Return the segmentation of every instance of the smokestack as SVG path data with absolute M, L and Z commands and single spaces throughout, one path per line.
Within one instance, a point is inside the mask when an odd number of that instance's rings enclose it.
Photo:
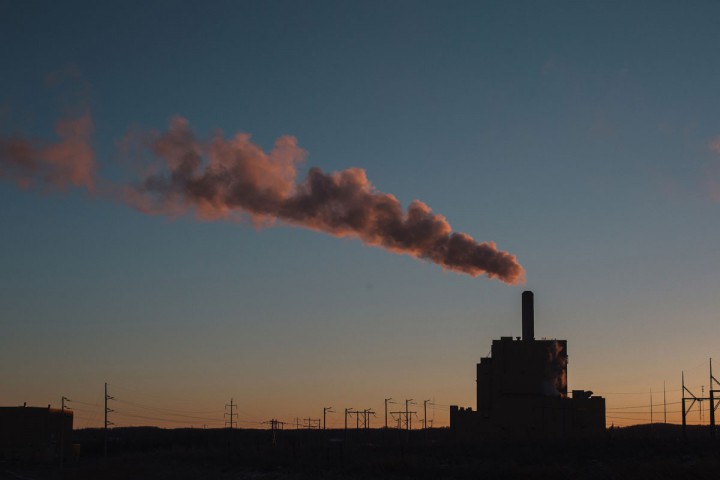
M 534 296 L 532 291 L 524 291 L 522 294 L 522 339 L 526 341 L 534 340 Z

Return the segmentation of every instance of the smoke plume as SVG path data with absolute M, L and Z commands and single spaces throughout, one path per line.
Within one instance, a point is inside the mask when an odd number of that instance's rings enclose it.
M 545 380 L 543 386 L 543 391 L 546 396 L 558 396 L 565 397 L 567 393 L 567 363 L 568 359 L 567 355 L 563 353 L 564 347 L 557 341 L 553 341 L 548 346 L 544 372 L 545 376 Z
M 228 140 L 219 133 L 204 141 L 197 139 L 184 118 L 174 117 L 166 132 L 126 138 L 122 145 L 133 147 L 140 146 L 147 164 L 141 180 L 117 186 L 122 201 L 145 213 L 175 216 L 193 213 L 205 220 L 246 216 L 259 225 L 267 225 L 277 220 L 337 236 L 359 238 L 363 243 L 436 263 L 446 269 L 474 276 L 486 275 L 509 284 L 522 283 L 525 271 L 512 254 L 498 250 L 493 242 L 478 242 L 465 233 L 453 232 L 445 217 L 432 212 L 426 204 L 416 200 L 405 210 L 393 195 L 377 191 L 367 178 L 364 169 L 355 168 L 329 173 L 311 167 L 304 179 L 298 182 L 298 168 L 306 155 L 291 136 L 280 137 L 268 153 L 254 143 L 247 134 L 237 134 Z M 93 124 L 88 115 L 76 119 L 59 122 L 55 128 L 60 141 L 46 147 L 24 139 L 0 139 L 0 174 L 25 186 L 37 181 L 59 186 L 73 185 L 93 189 L 96 182 L 94 154 L 88 143 Z
M 717 153 L 720 153 L 720 135 L 719 135 L 710 140 L 708 144 L 709 149 Z
M 0 138 L 0 178 L 11 179 L 24 188 L 40 185 L 64 189 L 69 186 L 84 187 L 92 191 L 95 186 L 95 160 L 94 153 L 89 143 L 93 128 L 93 123 L 90 114 L 86 113 L 78 117 L 60 120 L 55 124 L 55 132 L 60 141 L 53 143 L 19 137 Z

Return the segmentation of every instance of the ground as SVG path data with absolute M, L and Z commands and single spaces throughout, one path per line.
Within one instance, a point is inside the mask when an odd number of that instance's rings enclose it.
M 459 443 L 448 429 L 435 429 L 429 432 L 369 431 L 325 431 L 289 430 L 273 433 L 266 430 L 118 429 L 111 431 L 108 440 L 108 458 L 103 457 L 103 432 L 99 430 L 77 431 L 74 440 L 81 445 L 79 458 L 69 461 L 60 470 L 59 462 L 39 463 L 7 459 L 0 464 L 0 479 L 48 480 L 53 479 L 108 479 L 158 480 L 211 479 L 299 479 L 322 478 L 332 479 L 405 478 L 448 479 L 463 478 L 504 479 L 676 479 L 681 478 L 716 479 L 720 470 L 720 442 L 714 441 L 697 428 L 691 431 L 688 440 L 683 440 L 679 428 L 653 426 L 609 431 L 603 438 L 588 440 L 546 439 L 542 441 Z

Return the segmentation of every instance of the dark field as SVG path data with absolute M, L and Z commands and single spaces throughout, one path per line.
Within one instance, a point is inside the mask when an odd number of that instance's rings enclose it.
M 6 460 L 0 465 L 0 479 L 215 479 L 396 478 L 566 479 L 720 479 L 720 441 L 711 441 L 706 429 L 689 427 L 688 440 L 682 440 L 679 426 L 653 425 L 652 431 L 646 426 L 614 430 L 604 438 L 591 441 L 549 440 L 534 442 L 490 442 L 472 445 L 456 442 L 447 428 L 406 433 L 395 430 L 348 431 L 346 437 L 342 430 L 325 431 L 291 430 L 278 431 L 273 442 L 272 432 L 265 430 L 222 430 L 133 428 L 113 429 L 109 438 L 107 459 L 103 458 L 102 430 L 75 430 L 75 442 L 82 445 L 79 460 L 67 463 L 61 472 L 56 464 L 30 464 Z

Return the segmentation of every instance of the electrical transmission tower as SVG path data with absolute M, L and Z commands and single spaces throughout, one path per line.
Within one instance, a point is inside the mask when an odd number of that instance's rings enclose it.
M 363 411 L 356 410 L 354 411 L 347 412 L 353 415 L 353 413 L 356 417 L 356 430 L 360 428 L 360 426 L 359 422 L 360 416 L 359 416 L 362 412 Z
M 237 426 L 237 422 L 236 418 L 238 414 L 234 412 L 238 404 L 234 404 L 232 397 L 230 403 L 231 404 L 226 404 L 225 407 L 230 409 L 229 413 L 225 412 L 223 415 L 229 417 L 229 420 L 225 421 L 225 426 L 229 426 L 230 430 Z
M 65 423 L 66 425 L 65 418 L 65 403 L 71 401 L 67 397 L 63 396 L 61 398 L 61 416 L 60 439 L 60 467 L 62 467 L 64 462 L 64 443 Z
M 319 429 L 320 425 L 321 419 L 313 419 L 309 417 L 307 419 L 303 419 L 304 422 L 306 422 L 303 426 L 304 428 L 309 429 Z
M 720 382 L 714 376 L 712 370 L 712 358 L 710 358 L 709 369 L 710 367 L 710 382 L 709 386 L 710 410 L 711 438 L 715 438 L 716 433 L 715 424 L 715 412 L 720 402 L 715 396 L 716 393 L 720 393 Z
M 363 428 L 367 430 L 368 429 L 370 428 L 370 415 L 371 415 L 375 416 L 375 412 L 370 409 L 366 409 L 360 412 L 357 412 L 358 416 L 361 412 L 363 415 Z
M 277 430 L 282 429 L 284 428 L 285 422 L 280 421 L 276 419 L 272 419 L 261 423 L 264 424 L 268 424 L 271 426 L 272 438 L 272 444 L 274 447 L 277 443 L 277 439 L 276 434 Z
M 392 416 L 397 422 L 397 429 L 402 429 L 404 425 L 406 430 L 410 430 L 412 427 L 412 422 L 411 418 L 413 414 L 417 416 L 417 411 L 405 410 L 399 411 L 389 412 Z
M 271 426 L 271 430 L 275 431 L 276 430 L 283 429 L 283 428 L 286 423 L 287 422 L 283 422 L 276 419 L 272 419 L 267 421 L 262 422 L 262 424 L 268 424 Z
M 115 424 L 108 420 L 108 414 L 115 411 L 112 409 L 108 408 L 108 400 L 114 400 L 113 396 L 108 395 L 107 382 L 104 385 L 104 456 L 107 457 L 107 448 L 108 430 L 108 426 Z
M 362 414 L 363 424 L 363 428 L 368 428 L 366 427 L 368 420 L 367 414 L 373 414 L 376 413 L 368 409 L 362 411 L 358 410 L 353 410 L 349 408 L 345 408 L 345 430 L 347 430 L 347 421 L 349 416 L 356 415 L 356 429 L 360 429 L 360 420 Z
M 720 382 L 714 377 L 712 369 L 712 360 L 710 357 L 709 364 L 709 377 L 710 383 L 708 393 L 708 397 L 704 397 L 704 387 L 703 385 L 701 397 L 695 395 L 685 386 L 684 379 L 684 372 L 682 372 L 682 429 L 683 437 L 686 438 L 686 432 L 687 416 L 696 402 L 700 405 L 700 411 L 702 416 L 702 402 L 709 401 L 710 431 L 711 437 L 714 438 L 716 434 L 715 419 L 715 413 L 720 402 L 720 398 L 717 398 L 715 394 L 720 393 Z

